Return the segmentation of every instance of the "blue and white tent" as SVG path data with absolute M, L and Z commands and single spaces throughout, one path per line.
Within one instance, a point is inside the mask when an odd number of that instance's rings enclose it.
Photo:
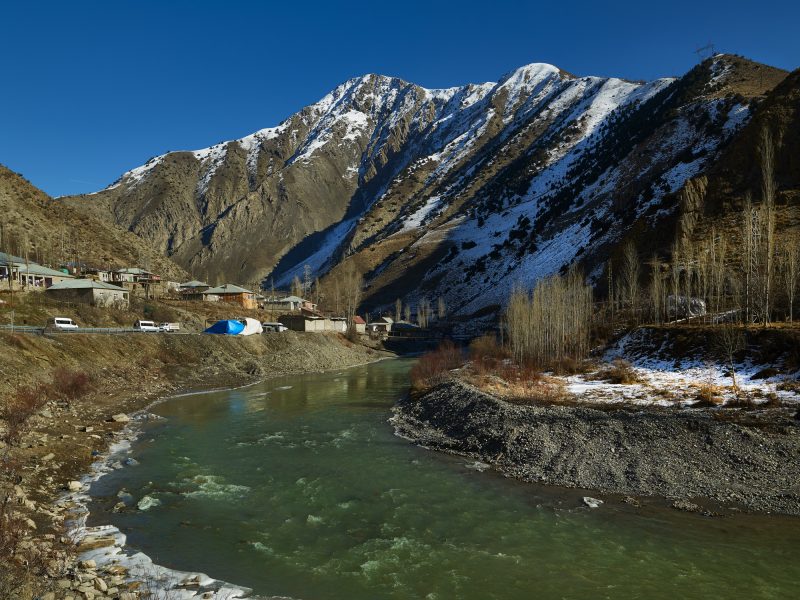
M 235 320 L 221 320 L 205 330 L 203 333 L 229 335 L 238 335 L 245 329 L 245 325 L 239 321 Z

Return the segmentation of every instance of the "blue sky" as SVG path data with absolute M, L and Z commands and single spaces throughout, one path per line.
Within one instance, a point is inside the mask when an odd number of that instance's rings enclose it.
M 0 92 L 0 162 L 19 172 L 53 196 L 100 190 L 126 171 L 165 151 L 201 148 L 275 124 L 352 76 L 373 72 L 398 76 L 427 87 L 446 87 L 470 82 L 493 81 L 509 70 L 530 62 L 549 62 L 573 73 L 645 79 L 682 74 L 698 60 L 693 50 L 712 41 L 717 48 L 790 70 L 800 66 L 800 2 L 669 2 L 652 6 L 646 2 L 511 2 L 506 0 L 445 2 L 240 2 L 109 0 L 101 2 L 18 2 L 2 8 L 4 26 L 0 44 L 3 88 Z

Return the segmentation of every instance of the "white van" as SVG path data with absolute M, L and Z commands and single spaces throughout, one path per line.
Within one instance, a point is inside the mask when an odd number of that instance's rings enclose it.
M 152 321 L 138 320 L 134 323 L 133 328 L 135 331 L 146 332 L 159 332 L 159 327 Z
M 70 318 L 62 317 L 49 318 L 46 325 L 46 329 L 67 330 L 75 330 L 79 328 L 77 324 Z
M 288 327 L 287 327 L 281 323 L 277 322 L 262 322 L 263 333 L 274 332 L 283 332 L 288 330 Z

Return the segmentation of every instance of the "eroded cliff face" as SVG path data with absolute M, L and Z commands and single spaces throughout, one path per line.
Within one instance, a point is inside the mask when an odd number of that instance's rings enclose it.
M 68 199 L 68 204 L 100 214 L 147 240 L 159 251 L 200 276 L 250 283 L 270 277 L 281 286 L 309 265 L 316 274 L 334 273 L 345 263 L 355 265 L 367 278 L 366 301 L 372 308 L 390 304 L 397 298 L 444 297 L 452 308 L 464 314 L 504 300 L 512 284 L 527 283 L 578 261 L 594 278 L 615 245 L 634 227 L 669 230 L 679 204 L 678 193 L 688 180 L 707 171 L 747 125 L 760 99 L 785 78 L 786 72 L 722 54 L 702 63 L 681 78 L 636 83 L 614 78 L 576 77 L 547 64 L 527 65 L 496 82 L 431 91 L 395 78 L 369 75 L 346 82 L 319 101 L 274 127 L 199 151 L 168 153 L 124 174 L 115 184 L 96 194 Z

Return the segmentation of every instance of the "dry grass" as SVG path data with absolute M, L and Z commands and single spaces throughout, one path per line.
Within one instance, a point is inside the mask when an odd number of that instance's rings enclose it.
M 571 404 L 575 403 L 575 397 L 567 391 L 566 381 L 559 377 L 544 374 L 533 365 L 517 365 L 509 360 L 499 362 L 491 372 L 486 372 L 472 368 L 470 372 L 469 381 L 478 389 L 512 403 L 528 405 Z
M 714 407 L 722 405 L 725 402 L 722 396 L 723 388 L 708 382 L 704 382 L 697 386 L 697 394 L 696 392 L 697 405 L 702 406 Z
M 800 394 L 800 381 L 793 379 L 785 379 L 779 382 L 775 388 L 779 391 L 784 391 L 791 392 L 796 394 Z
M 604 366 L 594 373 L 588 379 L 600 381 L 605 381 L 614 384 L 620 384 L 627 385 L 644 383 L 644 380 L 630 363 L 623 359 L 616 359 L 609 365 Z

